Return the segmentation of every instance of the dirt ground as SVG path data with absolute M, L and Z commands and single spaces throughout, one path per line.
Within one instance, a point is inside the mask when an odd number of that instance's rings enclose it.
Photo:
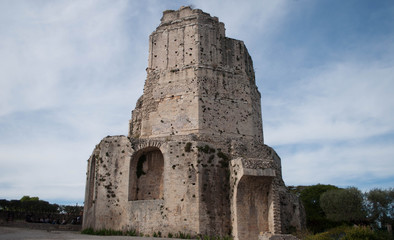
M 168 238 L 149 238 L 141 237 L 119 236 L 98 236 L 88 235 L 82 234 L 76 231 L 70 231 L 48 230 L 43 230 L 23 228 L 0 226 L 0 240 L 32 240 L 36 239 L 45 240 L 55 240 L 59 239 L 64 240 L 86 240 L 93 239 L 130 240 L 163 240 Z

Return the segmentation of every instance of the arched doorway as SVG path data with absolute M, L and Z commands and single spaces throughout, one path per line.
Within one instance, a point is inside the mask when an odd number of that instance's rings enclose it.
M 164 159 L 162 154 L 159 148 L 155 147 L 149 147 L 140 150 L 133 155 L 131 159 L 130 166 L 129 189 L 129 201 L 142 200 L 146 200 L 161 199 L 163 196 L 163 179 Z

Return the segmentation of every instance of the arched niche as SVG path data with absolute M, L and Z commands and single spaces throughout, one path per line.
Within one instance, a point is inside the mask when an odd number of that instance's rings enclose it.
M 240 180 L 237 187 L 236 207 L 237 217 L 236 223 L 237 225 L 237 239 L 242 239 L 257 240 L 260 233 L 263 232 L 271 232 L 269 221 L 270 221 L 270 204 L 272 203 L 271 192 L 272 177 L 250 176 L 243 176 Z
M 148 147 L 138 151 L 132 156 L 130 164 L 129 181 L 129 201 L 161 199 L 163 196 L 163 178 L 164 160 L 163 155 L 159 148 L 155 147 Z

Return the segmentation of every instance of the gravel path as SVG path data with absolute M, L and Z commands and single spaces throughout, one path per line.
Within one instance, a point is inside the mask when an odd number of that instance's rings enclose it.
M 130 240 L 168 240 L 168 238 L 151 238 L 141 237 L 119 236 L 99 236 L 80 234 L 79 232 L 63 231 L 58 231 L 38 230 L 34 229 L 20 228 L 0 226 L 0 240 L 32 240 L 36 239 L 45 240 L 54 240 L 58 239 L 65 240 L 86 240 L 93 239 Z

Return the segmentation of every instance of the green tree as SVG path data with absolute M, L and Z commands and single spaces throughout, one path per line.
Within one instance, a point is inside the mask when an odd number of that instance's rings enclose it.
M 338 222 L 359 223 L 366 221 L 366 213 L 363 202 L 363 195 L 361 191 L 354 187 L 350 187 L 345 189 L 330 190 L 322 194 L 320 198 L 320 205 L 329 220 Z
M 298 186 L 287 186 L 287 189 L 292 193 L 298 197 L 300 197 L 301 192 L 305 189 L 309 187 L 310 186 L 304 186 L 300 185 Z
M 56 204 L 50 204 L 49 202 L 41 200 L 37 197 L 23 196 L 20 200 L 20 202 L 21 210 L 27 212 L 49 213 L 57 213 L 58 211 L 59 206 Z
M 37 197 L 31 197 L 27 195 L 25 195 L 18 201 L 20 201 L 21 209 L 22 211 L 31 212 L 35 211 L 37 210 L 37 206 L 39 201 L 39 198 Z
M 293 187 L 293 192 L 297 194 L 300 198 L 304 206 L 306 214 L 306 220 L 308 229 L 316 233 L 321 232 L 331 227 L 335 226 L 335 224 L 327 219 L 325 214 L 320 205 L 320 196 L 324 193 L 330 190 L 337 189 L 339 188 L 335 186 L 331 185 L 316 184 L 318 185 Z
M 62 209 L 63 207 L 65 213 L 73 215 L 79 215 L 83 210 L 83 206 L 74 205 L 76 206 L 74 206 L 69 205 L 65 206 L 62 206 Z
M 27 195 L 23 196 L 20 200 L 21 202 L 34 201 L 39 201 L 39 197 L 31 197 Z
M 394 221 L 394 189 L 390 188 L 385 190 L 383 189 L 375 188 L 366 193 L 366 199 L 367 199 L 366 203 L 368 211 L 368 216 L 370 221 L 378 225 L 384 226 L 388 224 L 392 225 Z
M 0 210 L 5 211 L 3 210 L 8 210 L 9 206 L 9 201 L 5 199 L 0 199 Z
M 9 209 L 7 210 L 14 211 L 23 211 L 21 206 L 21 202 L 18 200 L 10 200 L 9 203 Z

